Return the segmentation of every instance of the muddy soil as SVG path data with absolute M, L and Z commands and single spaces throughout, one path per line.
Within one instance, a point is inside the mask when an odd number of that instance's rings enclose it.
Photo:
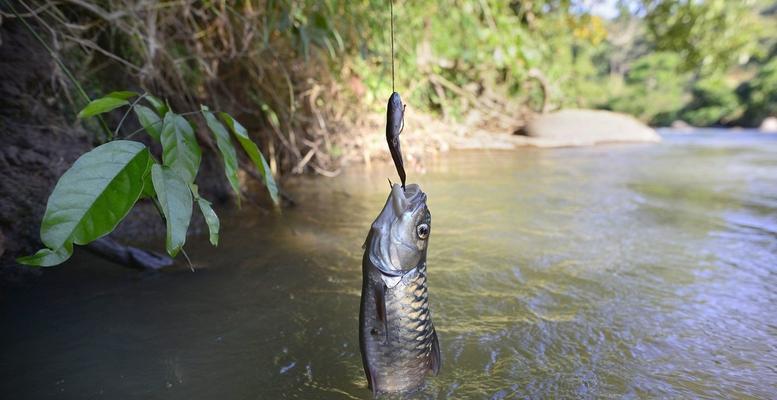
M 68 104 L 66 93 L 75 93 L 71 89 L 63 87 L 62 72 L 47 52 L 19 22 L 5 19 L 0 26 L 0 284 L 19 283 L 40 274 L 46 270 L 20 266 L 14 261 L 16 257 L 32 253 L 41 247 L 39 236 L 40 223 L 45 210 L 46 202 L 58 179 L 79 156 L 101 142 L 102 138 L 100 130 L 91 128 L 75 118 L 77 107 Z M 164 241 L 164 226 L 152 204 L 140 202 L 111 236 L 119 241 L 130 242 L 141 236 L 145 239 L 156 236 Z M 217 204 L 229 200 L 220 165 L 214 156 L 205 153 L 198 182 L 204 193 Z M 190 233 L 201 229 L 201 222 L 195 219 Z M 112 126 L 113 119 L 122 117 L 108 116 L 108 124 Z M 159 149 L 152 146 L 152 151 L 158 154 Z

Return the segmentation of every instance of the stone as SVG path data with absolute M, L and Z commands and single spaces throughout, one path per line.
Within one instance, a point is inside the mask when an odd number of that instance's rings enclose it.
M 533 139 L 531 144 L 543 147 L 570 146 L 582 146 L 616 142 L 660 142 L 660 137 L 655 130 L 632 117 L 624 114 L 600 110 L 568 109 L 540 115 L 527 125 L 526 134 Z
M 759 130 L 763 132 L 773 133 L 777 133 L 777 117 L 770 116 L 770 117 L 765 118 L 762 122 L 759 127 Z

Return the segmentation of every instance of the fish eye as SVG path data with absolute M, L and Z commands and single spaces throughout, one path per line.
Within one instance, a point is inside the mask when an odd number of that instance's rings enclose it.
M 417 234 L 420 239 L 425 239 L 429 236 L 429 232 L 430 230 L 429 225 L 425 223 L 422 223 L 417 226 Z

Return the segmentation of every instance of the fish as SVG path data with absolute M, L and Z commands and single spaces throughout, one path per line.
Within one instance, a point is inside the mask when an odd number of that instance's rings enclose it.
M 431 214 L 426 203 L 427 196 L 417 184 L 409 184 L 405 189 L 397 183 L 392 185 L 390 193 L 383 209 L 372 224 L 364 245 L 364 254 L 362 263 L 363 277 L 359 321 L 359 336 L 363 365 L 369 388 L 375 396 L 382 393 L 407 393 L 415 391 L 422 387 L 428 374 L 437 375 L 442 367 L 439 340 L 432 321 L 427 280 L 427 251 L 431 228 Z
M 405 189 L 406 174 L 404 169 L 399 137 L 404 127 L 404 114 L 405 108 L 398 92 L 393 92 L 389 99 L 387 107 L 387 114 L 386 137 L 391 155 L 398 173 L 400 177 L 402 188 Z

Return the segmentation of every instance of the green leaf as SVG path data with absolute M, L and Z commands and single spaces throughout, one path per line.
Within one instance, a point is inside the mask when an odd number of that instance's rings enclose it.
M 34 255 L 20 258 L 18 262 L 30 265 L 49 266 L 58 264 L 68 259 L 72 253 L 73 244 L 86 244 L 111 232 L 124 218 L 140 196 L 143 186 L 143 177 L 149 168 L 150 154 L 148 150 L 142 143 L 123 140 L 117 140 L 102 145 L 82 155 L 60 178 L 48 200 L 41 227 L 41 240 L 48 248 L 40 250 Z
M 85 108 L 81 110 L 77 116 L 79 118 L 86 118 L 110 111 L 119 107 L 130 104 L 127 100 L 123 100 L 118 98 L 108 97 L 101 98 L 91 101 Z
M 111 232 L 126 215 L 138 199 L 143 187 L 142 179 L 149 165 L 150 152 L 142 143 L 124 140 L 116 140 L 97 147 L 81 156 L 60 179 L 49 197 L 41 228 L 41 238 L 44 244 L 51 249 L 58 249 L 67 243 L 86 244 Z
M 33 255 L 16 258 L 16 261 L 23 265 L 46 267 L 57 265 L 69 259 L 73 251 L 73 247 L 72 243 L 67 243 L 57 250 L 53 250 L 46 248 L 40 250 Z
M 152 199 L 156 197 L 156 192 L 154 188 L 152 179 L 151 172 L 153 165 L 156 165 L 154 159 L 150 157 L 149 160 L 149 166 L 143 178 L 143 187 L 141 195 L 141 198 L 148 198 Z
M 230 184 L 238 199 L 238 206 L 240 203 L 240 185 L 238 175 L 238 164 L 236 151 L 230 139 L 229 134 L 226 129 L 205 106 L 201 106 L 203 115 L 209 128 L 216 138 L 217 144 L 223 159 L 226 176 Z
M 152 176 L 153 184 L 159 200 L 161 210 L 165 218 L 166 224 L 166 250 L 173 258 L 181 250 L 186 240 L 186 235 L 192 214 L 192 194 L 186 182 L 183 181 L 179 174 L 169 167 L 156 164 L 152 166 Z
M 208 226 L 209 230 L 209 239 L 210 243 L 214 246 L 218 246 L 220 222 L 217 215 L 211 206 L 211 203 L 203 198 L 199 198 L 197 202 Z
M 114 91 L 105 96 L 106 97 L 119 98 L 117 99 L 129 100 L 130 98 L 139 96 L 140 95 L 136 92 L 132 91 Z
M 167 105 L 161 100 L 153 95 L 147 94 L 144 98 L 153 106 L 156 111 L 158 115 L 163 116 L 169 111 Z
M 112 92 L 105 96 L 91 101 L 86 107 L 79 112 L 78 118 L 86 118 L 113 110 L 119 107 L 129 104 L 128 99 L 139 95 L 137 93 L 128 91 L 120 91 L 118 92 Z
M 172 112 L 167 112 L 164 119 L 163 128 L 161 134 L 161 141 L 163 149 L 163 164 L 170 167 L 174 171 L 180 175 L 186 184 L 193 182 L 197 174 L 201 160 L 201 150 L 197 142 L 193 129 L 183 117 Z
M 273 178 L 272 173 L 266 160 L 254 142 L 250 139 L 246 130 L 241 124 L 228 114 L 221 112 L 219 115 L 223 122 L 224 121 L 257 168 L 264 180 L 264 183 L 274 203 L 279 205 L 279 194 L 277 184 Z
M 133 108 L 140 124 L 151 137 L 158 141 L 160 140 L 161 132 L 163 127 L 161 118 L 157 114 L 156 112 L 147 107 L 136 104 Z
M 197 203 L 204 217 L 209 230 L 209 241 L 214 246 L 218 246 L 219 236 L 220 222 L 217 215 L 211 206 L 211 203 L 205 199 L 199 196 L 197 185 L 191 183 L 190 187 Z

